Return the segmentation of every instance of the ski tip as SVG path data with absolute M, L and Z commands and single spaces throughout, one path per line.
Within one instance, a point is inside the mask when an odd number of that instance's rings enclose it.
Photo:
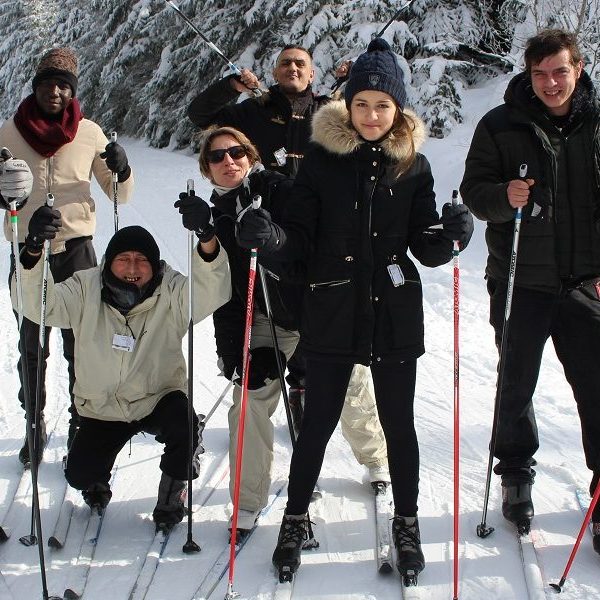
M 27 547 L 29 547 L 33 546 L 37 544 L 37 538 L 35 535 L 31 534 L 30 535 L 26 535 L 19 538 L 19 542 L 23 545 Z
M 48 547 L 56 549 L 62 549 L 64 544 L 63 543 L 63 542 L 56 537 L 55 536 L 51 536 L 48 540 Z
M 0 543 L 6 542 L 10 537 L 11 533 L 10 529 L 5 527 L 0 527 Z

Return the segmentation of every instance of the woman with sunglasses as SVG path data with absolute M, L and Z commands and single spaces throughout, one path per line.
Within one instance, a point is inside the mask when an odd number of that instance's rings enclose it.
M 251 206 L 253 196 L 260 195 L 263 207 L 277 220 L 281 219 L 282 210 L 291 188 L 292 180 L 281 174 L 264 169 L 255 147 L 243 133 L 231 127 L 207 129 L 202 139 L 199 158 L 200 172 L 212 183 L 214 190 L 211 198 L 214 229 L 229 258 L 232 281 L 232 300 L 213 314 L 219 367 L 226 378 L 234 382 L 233 404 L 229 412 L 230 491 L 232 498 L 241 396 L 242 355 L 250 259 L 250 251 L 237 245 L 235 234 L 236 221 L 241 212 Z M 270 474 L 273 455 L 273 425 L 270 419 L 278 404 L 280 393 L 277 364 L 261 285 L 257 283 L 255 290 L 255 309 L 253 317 L 248 405 L 246 415 L 243 470 L 241 481 L 237 534 L 242 535 L 253 527 L 257 516 L 267 503 L 271 479 Z M 303 276 L 297 265 L 290 267 L 283 277 L 275 279 L 260 256 L 258 261 L 266 267 L 266 277 L 273 318 L 284 368 L 297 344 L 302 287 L 294 280 Z M 176 204 L 183 215 L 193 213 L 198 202 L 202 202 L 208 215 L 211 209 L 201 199 L 183 193 Z
M 339 419 L 352 366 L 356 361 L 371 367 L 379 415 L 386 437 L 394 505 L 393 535 L 397 553 L 397 569 L 414 583 L 425 564 L 417 517 L 419 454 L 413 412 L 417 359 L 424 351 L 422 289 L 417 269 L 407 250 L 425 266 L 435 267 L 451 260 L 454 239 L 466 246 L 473 230 L 472 217 L 465 206 L 444 205 L 441 220 L 436 209 L 432 175 L 427 159 L 416 150 L 425 141 L 424 123 L 404 107 L 406 96 L 401 68 L 388 44 L 378 37 L 353 65 L 345 90 L 345 101 L 332 102 L 318 111 L 313 119 L 312 147 L 298 171 L 282 228 L 272 222 L 264 210 L 247 211 L 239 223 L 238 242 L 245 247 L 255 246 L 279 260 L 306 260 L 307 279 L 300 334 L 307 361 L 304 421 L 291 460 L 287 505 L 273 559 L 282 579 L 289 579 L 300 565 L 300 551 L 309 531 L 307 510 L 329 440 Z

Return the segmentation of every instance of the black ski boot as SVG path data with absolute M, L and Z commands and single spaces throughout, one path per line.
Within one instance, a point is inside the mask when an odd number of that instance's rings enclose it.
M 186 513 L 185 504 L 187 497 L 187 482 L 185 481 L 174 479 L 165 473 L 162 474 L 159 486 L 157 503 L 153 512 L 153 519 L 156 525 L 156 530 L 169 530 L 182 521 Z
M 509 480 L 502 480 L 502 511 L 504 518 L 513 523 L 517 528 L 519 535 L 525 535 L 529 534 L 531 521 L 534 515 L 534 508 L 531 497 L 532 482 L 517 482 Z
M 278 572 L 280 583 L 291 582 L 294 574 L 297 570 L 301 563 L 300 554 L 304 543 L 308 538 L 308 522 L 306 513 L 301 515 L 292 515 L 284 514 L 281 525 L 277 545 L 273 554 L 272 561 Z
M 91 509 L 96 511 L 101 515 L 113 496 L 109 484 L 100 482 L 90 485 L 87 489 L 82 491 L 82 495 L 85 502 Z
M 397 553 L 397 557 L 396 566 L 401 575 L 405 586 L 417 585 L 418 581 L 418 574 L 425 568 L 425 561 L 421 546 L 419 525 L 417 517 L 403 517 L 395 514 L 393 521 L 392 531 L 394 543 Z
M 32 423 L 32 427 L 34 435 L 34 446 L 37 442 L 37 453 L 38 465 L 41 463 L 45 447 L 47 443 L 47 438 L 46 425 L 42 414 L 40 422 L 40 434 L 36 440 L 35 431 L 35 423 Z M 25 435 L 24 443 L 19 453 L 19 460 L 25 468 L 29 468 L 31 464 L 31 460 L 29 450 L 28 439 Z

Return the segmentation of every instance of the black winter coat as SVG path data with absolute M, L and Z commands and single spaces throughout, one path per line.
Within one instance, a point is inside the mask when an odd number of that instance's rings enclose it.
M 229 261 L 232 281 L 232 297 L 229 302 L 214 312 L 213 317 L 218 355 L 234 357 L 241 364 L 246 311 L 250 258 L 250 251 L 239 246 L 235 238 L 235 223 L 238 212 L 250 204 L 253 196 L 259 194 L 262 198 L 262 207 L 269 211 L 274 221 L 279 222 L 291 189 L 292 181 L 281 174 L 265 170 L 253 173 L 249 177 L 249 189 L 242 186 L 221 197 L 215 191 L 211 197 L 213 205 L 212 211 L 217 235 L 220 242 L 227 252 Z M 294 282 L 294 278 L 304 279 L 304 271 L 298 263 L 291 262 L 288 270 L 277 269 L 281 272 L 277 281 L 270 272 L 272 266 L 266 256 L 259 252 L 259 263 L 265 267 L 268 290 L 274 322 L 285 330 L 298 330 L 299 324 L 303 286 Z M 263 314 L 267 315 L 262 287 L 257 275 L 255 291 L 255 305 Z
M 308 271 L 300 333 L 300 343 L 307 355 L 328 360 L 369 364 L 373 361 L 399 361 L 416 358 L 424 352 L 422 289 L 417 268 L 407 254 L 408 249 L 424 265 L 433 267 L 450 261 L 453 244 L 428 227 L 439 223 L 431 171 L 427 159 L 419 153 L 411 167 L 398 178 L 394 172 L 399 160 L 406 160 L 408 141 L 391 135 L 379 144 L 365 142 L 348 123 L 348 112 L 343 102 L 333 102 L 320 110 L 313 119 L 313 146 L 307 154 L 296 178 L 283 225 L 285 240 L 276 255 L 279 259 L 299 258 L 306 261 Z M 404 277 L 404 284 L 394 288 L 388 270 L 389 265 L 398 265 Z M 415 117 L 417 128 L 413 135 L 416 147 L 424 141 L 424 125 Z
M 198 127 L 205 128 L 214 124 L 221 126 L 231 126 L 241 131 L 256 145 L 263 163 L 267 169 L 276 171 L 292 177 L 296 174 L 309 142 L 311 118 L 319 107 L 329 102 L 330 98 L 326 96 L 315 96 L 310 87 L 292 102 L 281 92 L 278 85 L 271 86 L 268 92 L 257 98 L 249 98 L 238 104 L 231 103 L 241 95 L 232 88 L 229 81 L 232 77 L 226 77 L 211 85 L 194 99 L 188 108 L 188 116 Z M 284 147 L 288 155 L 285 165 L 279 165 L 273 153 Z
M 487 221 L 486 238 L 489 254 L 485 275 L 500 281 L 508 280 L 516 210 L 509 205 L 506 192 L 509 181 L 518 178 L 520 164 L 528 164 L 527 177 L 535 180 L 528 205 L 524 208 L 519 241 L 515 285 L 554 293 L 574 281 L 600 274 L 600 238 L 595 226 L 600 199 L 600 111 L 590 78 L 584 71 L 574 92 L 571 114 L 562 130 L 556 127 L 533 92 L 529 77 L 523 72 L 512 79 L 505 94 L 505 103 L 487 113 L 477 126 L 466 161 L 465 173 L 460 190 L 465 203 L 478 218 Z

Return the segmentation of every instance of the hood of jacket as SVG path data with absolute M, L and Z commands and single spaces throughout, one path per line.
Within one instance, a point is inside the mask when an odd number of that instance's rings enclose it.
M 358 149 L 365 141 L 350 123 L 349 112 L 343 100 L 331 102 L 318 110 L 313 118 L 311 140 L 331 153 L 339 155 L 349 155 Z M 407 136 L 398 134 L 398 130 L 392 130 L 379 144 L 386 155 L 393 161 L 399 163 L 406 162 L 411 152 L 411 144 Z M 414 129 L 412 135 L 415 150 L 418 151 L 426 139 L 426 130 L 424 122 L 409 108 L 403 111 L 414 123 Z

